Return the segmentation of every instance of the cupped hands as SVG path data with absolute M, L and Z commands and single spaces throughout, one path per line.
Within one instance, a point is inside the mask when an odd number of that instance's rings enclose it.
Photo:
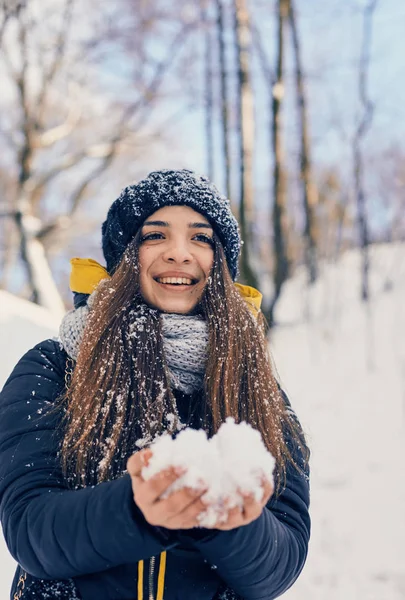
M 151 525 L 164 527 L 170 529 L 189 529 L 201 526 L 200 525 L 198 516 L 206 510 L 207 505 L 202 498 L 208 489 L 202 485 L 200 489 L 183 488 L 170 494 L 166 498 L 165 493 L 168 489 L 185 472 L 175 468 L 170 468 L 160 472 L 146 481 L 142 476 L 142 470 L 147 464 L 152 455 L 152 451 L 147 449 L 139 451 L 131 456 L 127 463 L 127 470 L 131 477 L 134 500 L 146 519 Z M 244 501 L 243 505 L 229 508 L 225 522 L 218 520 L 212 529 L 227 530 L 246 525 L 258 518 L 273 492 L 273 485 L 266 480 L 263 484 L 263 495 L 261 501 L 256 501 L 251 494 L 242 494 Z

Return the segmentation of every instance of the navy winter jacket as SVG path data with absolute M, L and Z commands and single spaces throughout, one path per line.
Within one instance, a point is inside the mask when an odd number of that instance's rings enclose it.
M 0 515 L 5 538 L 11 554 L 27 573 L 26 588 L 39 580 L 73 580 L 82 600 L 141 600 L 149 597 L 167 600 L 210 600 L 221 597 L 220 589 L 230 588 L 236 593 L 232 597 L 241 597 L 247 600 L 270 600 L 282 594 L 297 578 L 305 562 L 310 532 L 308 475 L 292 468 L 288 469 L 286 487 L 280 495 L 271 499 L 259 518 L 248 525 L 228 531 L 202 529 L 171 531 L 149 525 L 134 502 L 130 477 L 125 475 L 116 480 L 78 490 L 70 489 L 61 471 L 58 453 L 62 436 L 59 412 L 48 410 L 64 388 L 66 354 L 57 341 L 47 340 L 29 351 L 18 363 L 5 385 L 0 397 Z M 301 449 L 294 445 L 292 450 L 298 463 L 302 464 Z M 17 569 L 12 595 L 21 570 Z

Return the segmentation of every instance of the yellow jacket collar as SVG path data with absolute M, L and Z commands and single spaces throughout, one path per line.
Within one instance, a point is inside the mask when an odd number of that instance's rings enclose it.
M 96 261 L 90 258 L 72 258 L 70 261 L 72 268 L 70 278 L 70 289 L 74 292 L 86 294 L 91 294 L 103 279 L 109 279 L 110 276 L 105 268 Z M 234 284 L 254 314 L 257 314 L 260 310 L 262 298 L 262 294 L 255 288 L 237 283 Z
M 262 294 L 255 288 L 251 286 L 243 285 L 238 283 L 234 283 L 234 285 L 238 290 L 243 298 L 250 308 L 253 308 L 254 313 L 256 314 L 260 311 L 262 299 Z
M 69 261 L 71 262 L 70 287 L 71 291 L 86 294 L 91 294 L 103 279 L 109 279 L 110 276 L 105 268 L 101 266 L 98 262 L 90 258 L 73 258 Z

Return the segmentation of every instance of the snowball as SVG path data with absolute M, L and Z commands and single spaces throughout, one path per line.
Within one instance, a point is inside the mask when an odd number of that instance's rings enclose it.
M 183 429 L 174 440 L 167 433 L 158 438 L 150 447 L 153 453 L 148 465 L 143 468 L 142 476 L 146 481 L 163 470 L 171 467 L 180 469 L 185 471 L 166 491 L 161 497 L 166 497 L 178 490 L 186 487 L 198 490 L 208 489 L 201 498 L 208 506 L 200 515 L 198 519 L 201 527 L 212 527 L 218 522 L 225 522 L 230 508 L 243 505 L 244 501 L 242 494 L 252 494 L 257 502 L 263 498 L 263 477 L 273 484 L 273 473 L 275 461 L 264 445 L 260 433 L 244 422 L 237 424 L 229 417 L 212 438 L 208 439 L 205 430 Z

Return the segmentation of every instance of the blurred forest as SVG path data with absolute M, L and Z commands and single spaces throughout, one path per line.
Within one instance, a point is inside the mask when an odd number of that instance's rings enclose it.
M 393 0 L 309 0 L 114 0 L 1 0 L 0 15 L 0 287 L 60 313 L 72 305 L 68 287 L 69 257 L 90 256 L 101 261 L 100 225 L 120 189 L 157 168 L 188 168 L 207 174 L 230 199 L 240 224 L 244 243 L 240 281 L 259 287 L 264 292 L 264 312 L 270 323 L 285 282 L 301 266 L 307 270 L 308 286 L 314 283 L 325 264 L 336 261 L 348 248 L 361 248 L 361 288 L 357 293 L 366 303 L 369 299 L 370 245 L 405 240 L 405 197 L 404 90 L 400 81 L 401 55 L 398 24 L 405 21 L 405 8 Z

